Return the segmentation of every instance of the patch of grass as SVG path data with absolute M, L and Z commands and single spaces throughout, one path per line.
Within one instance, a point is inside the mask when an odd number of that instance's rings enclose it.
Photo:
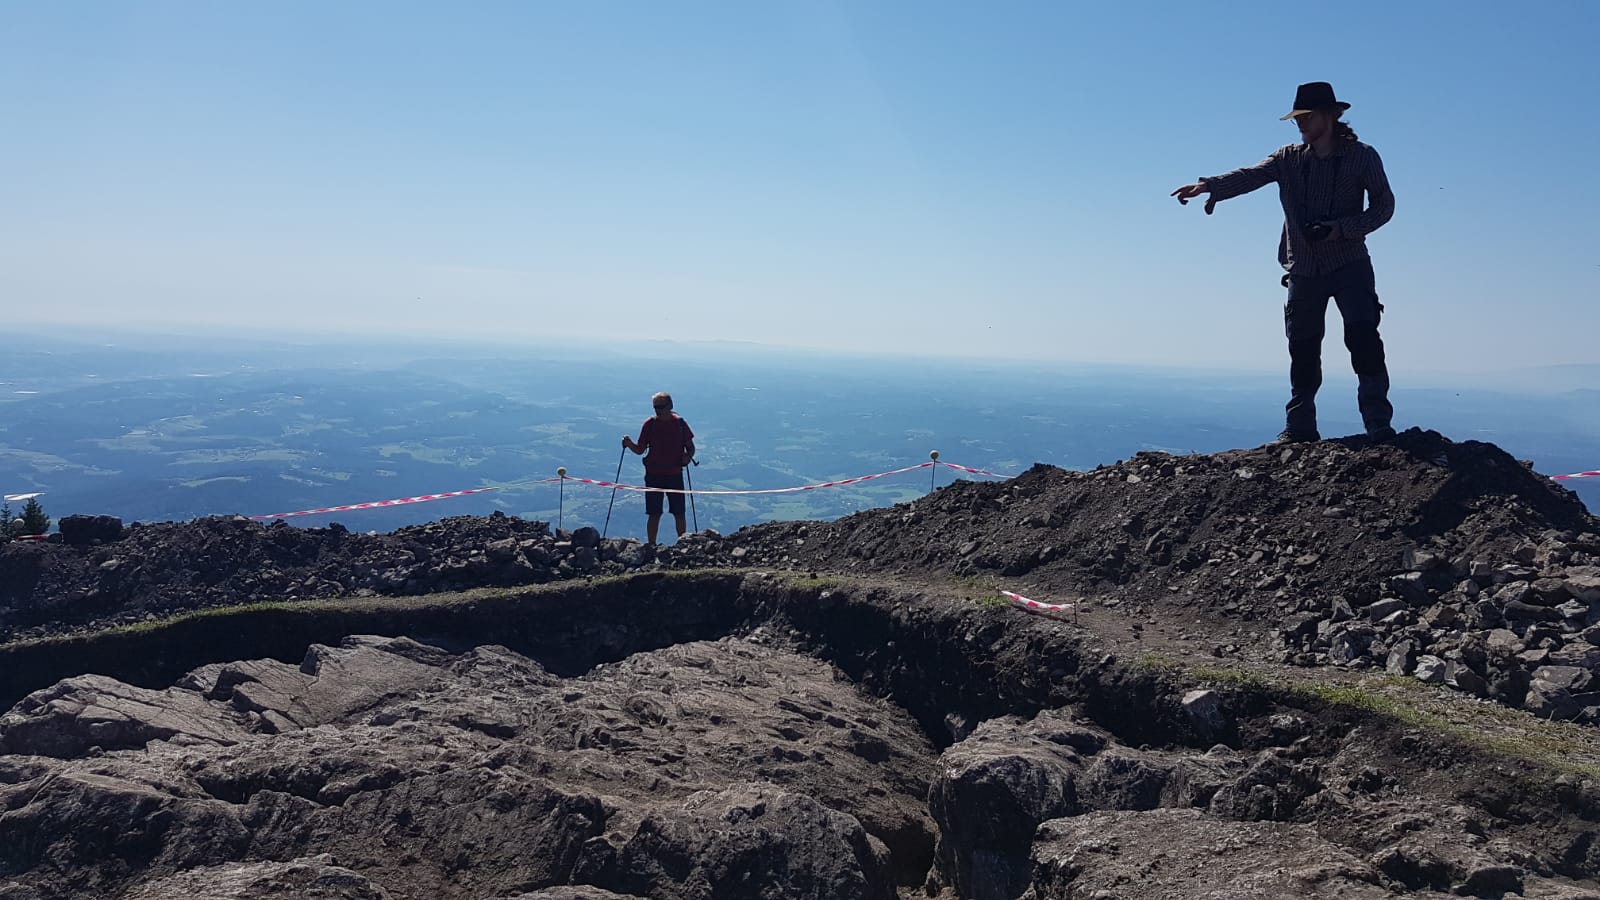
M 1454 727 L 1446 720 L 1426 713 L 1393 697 L 1350 685 L 1311 683 L 1282 685 L 1292 693 L 1311 696 L 1328 704 L 1353 708 L 1397 720 L 1408 725 L 1440 731 L 1455 732 Z
M 570 585 L 572 582 L 557 582 L 549 585 L 495 588 L 479 588 L 466 591 L 409 596 L 380 596 L 298 600 L 265 601 L 203 608 L 131 624 L 113 626 L 85 633 L 0 643 L 0 647 L 13 647 L 77 643 L 111 636 L 153 633 L 187 622 L 266 612 L 319 615 L 334 613 L 371 612 L 453 606 L 488 599 L 544 590 L 556 585 Z
M 947 577 L 941 580 L 956 590 L 974 594 L 997 594 L 1001 586 L 998 576 L 991 574 L 977 575 L 955 575 Z
M 1525 761 L 1550 771 L 1600 779 L 1600 734 L 1592 728 L 1540 719 L 1495 703 L 1476 703 L 1447 689 L 1396 676 L 1374 676 L 1357 683 L 1321 681 L 1308 678 L 1282 677 L 1240 668 L 1192 666 L 1158 654 L 1144 654 L 1133 663 L 1138 670 L 1286 698 L 1297 698 L 1357 711 L 1438 736 L 1492 755 Z
M 1553 770 L 1600 780 L 1600 736 L 1588 727 L 1542 719 L 1491 702 L 1475 705 L 1452 705 L 1450 717 L 1422 706 L 1429 699 L 1449 704 L 1452 698 L 1441 694 L 1448 689 L 1402 683 L 1406 680 L 1392 677 L 1383 681 L 1401 682 L 1376 690 L 1355 686 L 1319 684 L 1299 686 L 1296 690 L 1313 695 L 1329 703 L 1356 708 L 1405 723 L 1417 729 L 1445 735 L 1489 753 L 1533 762 Z
M 153 633 L 189 622 L 271 612 L 309 616 L 358 613 L 375 613 L 451 607 L 505 598 L 598 588 L 637 580 L 691 582 L 711 576 L 730 576 L 726 569 L 689 569 L 618 574 L 549 582 L 544 584 L 503 587 L 482 587 L 462 591 L 400 596 L 383 595 L 297 600 L 277 600 L 209 607 L 181 612 L 146 621 L 108 627 L 80 634 L 55 636 L 0 643 L 0 648 L 77 644 L 107 637 Z M 813 579 L 795 579 L 796 586 L 840 586 L 844 579 L 820 577 Z
M 1186 671 L 1184 664 L 1178 660 L 1160 653 L 1151 652 L 1142 654 L 1131 662 L 1131 666 L 1136 672 L 1152 674 L 1164 673 L 1171 674 L 1178 674 Z
M 784 582 L 790 586 L 800 589 L 825 589 L 842 587 L 848 584 L 849 580 L 841 576 L 810 574 L 806 575 L 783 575 Z
M 979 597 L 975 602 L 981 607 L 993 608 L 1000 607 L 1007 607 L 1011 605 L 1011 601 L 1003 595 L 997 593 L 993 593 Z
M 1203 666 L 1188 669 L 1188 673 L 1195 678 L 1204 682 L 1260 691 L 1272 689 L 1274 683 L 1259 673 L 1241 669 Z

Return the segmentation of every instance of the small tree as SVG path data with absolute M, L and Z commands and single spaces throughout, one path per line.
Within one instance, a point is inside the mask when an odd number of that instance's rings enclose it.
M 16 520 L 16 516 L 9 506 L 9 502 L 0 502 L 0 540 L 9 539 L 12 533 L 13 524 Z
M 30 498 L 25 505 L 18 521 L 19 526 L 15 533 L 22 535 L 36 535 L 46 533 L 50 528 L 51 520 L 46 514 L 36 498 Z

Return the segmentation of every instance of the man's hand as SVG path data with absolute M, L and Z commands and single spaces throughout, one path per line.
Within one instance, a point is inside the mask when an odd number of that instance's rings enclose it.
M 1196 182 L 1173 191 L 1171 195 L 1177 198 L 1181 205 L 1186 205 L 1189 200 L 1209 193 L 1209 188 L 1202 182 Z M 1217 202 L 1214 198 L 1207 200 L 1204 209 L 1207 215 L 1211 215 Z
M 1306 227 L 1306 231 L 1307 237 L 1313 242 L 1322 242 L 1328 240 L 1334 235 L 1336 228 L 1334 223 L 1324 221 L 1312 224 Z
M 624 435 L 621 440 L 623 448 L 627 450 L 636 451 L 636 445 L 630 435 Z

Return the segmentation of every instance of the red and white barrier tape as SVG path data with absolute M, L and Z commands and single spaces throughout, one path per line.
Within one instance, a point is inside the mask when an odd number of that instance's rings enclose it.
M 889 471 L 825 482 L 781 488 L 763 489 L 716 489 L 694 490 L 657 488 L 569 476 L 566 480 L 600 487 L 639 492 L 653 492 L 675 494 L 716 495 L 763 495 L 792 493 L 850 485 L 925 468 L 936 465 L 932 462 L 925 462 Z
M 1044 603 L 1027 598 L 1014 592 L 1001 590 L 1001 593 L 1009 599 L 1013 605 L 1024 610 L 1045 615 L 1061 615 L 1075 611 L 1076 604 L 1054 604 Z
M 844 486 L 939 465 L 974 474 L 1003 478 L 1012 477 L 985 470 L 948 463 L 930 461 L 889 471 L 825 482 L 783 488 L 728 490 L 711 489 L 693 490 L 665 489 L 570 476 L 550 478 L 535 481 L 401 498 L 262 515 L 249 516 L 253 521 L 389 507 L 445 499 L 506 489 L 515 486 L 566 481 L 613 489 L 640 492 L 674 493 L 704 495 L 759 495 L 792 493 Z
M 249 516 L 253 520 L 277 519 L 318 514 L 396 506 L 430 501 L 501 490 L 496 487 L 487 487 L 402 498 L 304 510 L 272 514 Z
M 769 495 L 793 493 L 845 486 L 935 466 L 940 466 L 975 475 L 1005 479 L 1013 476 L 942 461 L 929 461 L 888 471 L 826 482 L 772 489 L 720 489 L 686 490 L 657 488 L 576 477 L 556 477 L 533 481 L 384 500 L 261 515 L 249 516 L 253 520 L 266 520 L 406 505 L 503 490 L 518 486 L 568 481 L 600 487 L 631 491 L 707 495 Z M 1002 592 L 1023 608 L 1046 612 L 1070 609 L 1071 605 L 1042 604 L 1009 592 Z M 1555 481 L 1600 477 L 1600 469 L 1549 477 Z M 36 494 L 5 495 L 7 500 L 41 496 Z M 18 539 L 36 540 L 45 539 L 45 535 L 26 535 Z
M 967 473 L 1004 479 L 1008 479 L 1016 476 L 997 473 L 982 469 L 971 467 L 940 461 L 939 464 L 946 467 Z

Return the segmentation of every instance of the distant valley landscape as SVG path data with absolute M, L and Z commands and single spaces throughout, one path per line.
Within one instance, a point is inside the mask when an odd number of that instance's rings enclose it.
M 1280 427 L 1281 379 L 1263 375 L 811 355 L 738 345 L 646 345 L 594 348 L 211 340 L 124 334 L 102 339 L 16 333 L 0 366 L 0 489 L 9 494 L 39 491 L 50 514 L 105 513 L 131 521 L 182 520 L 218 514 L 257 515 L 489 486 L 496 492 L 410 506 L 319 515 L 290 521 L 382 531 L 451 515 L 501 512 L 574 526 L 604 524 L 612 493 L 585 485 L 534 484 L 564 467 L 574 476 L 611 480 L 617 473 L 622 433 L 636 433 L 654 390 L 670 390 L 698 436 L 701 464 L 689 472 L 697 490 L 782 488 L 899 468 L 925 461 L 933 449 L 945 460 L 1013 475 L 1038 462 L 1080 470 L 1114 462 L 1143 450 L 1207 453 L 1265 443 Z M 1397 424 L 1437 429 L 1455 440 L 1490 440 L 1549 475 L 1600 465 L 1600 424 L 1593 391 L 1497 392 L 1473 388 L 1409 387 L 1397 376 Z M 931 483 L 926 469 L 850 487 L 793 494 L 699 497 L 693 512 L 698 525 L 725 533 L 761 521 L 832 518 L 925 495 Z M 1357 432 L 1350 386 L 1338 378 L 1343 359 L 1332 357 L 1322 403 L 1325 435 Z M 612 536 L 643 535 L 642 499 L 621 491 L 608 524 Z M 628 453 L 621 466 L 623 483 L 641 483 L 641 461 Z M 1600 485 L 1575 480 L 1567 484 L 1595 509 Z M 942 469 L 933 477 L 945 484 L 955 473 Z

